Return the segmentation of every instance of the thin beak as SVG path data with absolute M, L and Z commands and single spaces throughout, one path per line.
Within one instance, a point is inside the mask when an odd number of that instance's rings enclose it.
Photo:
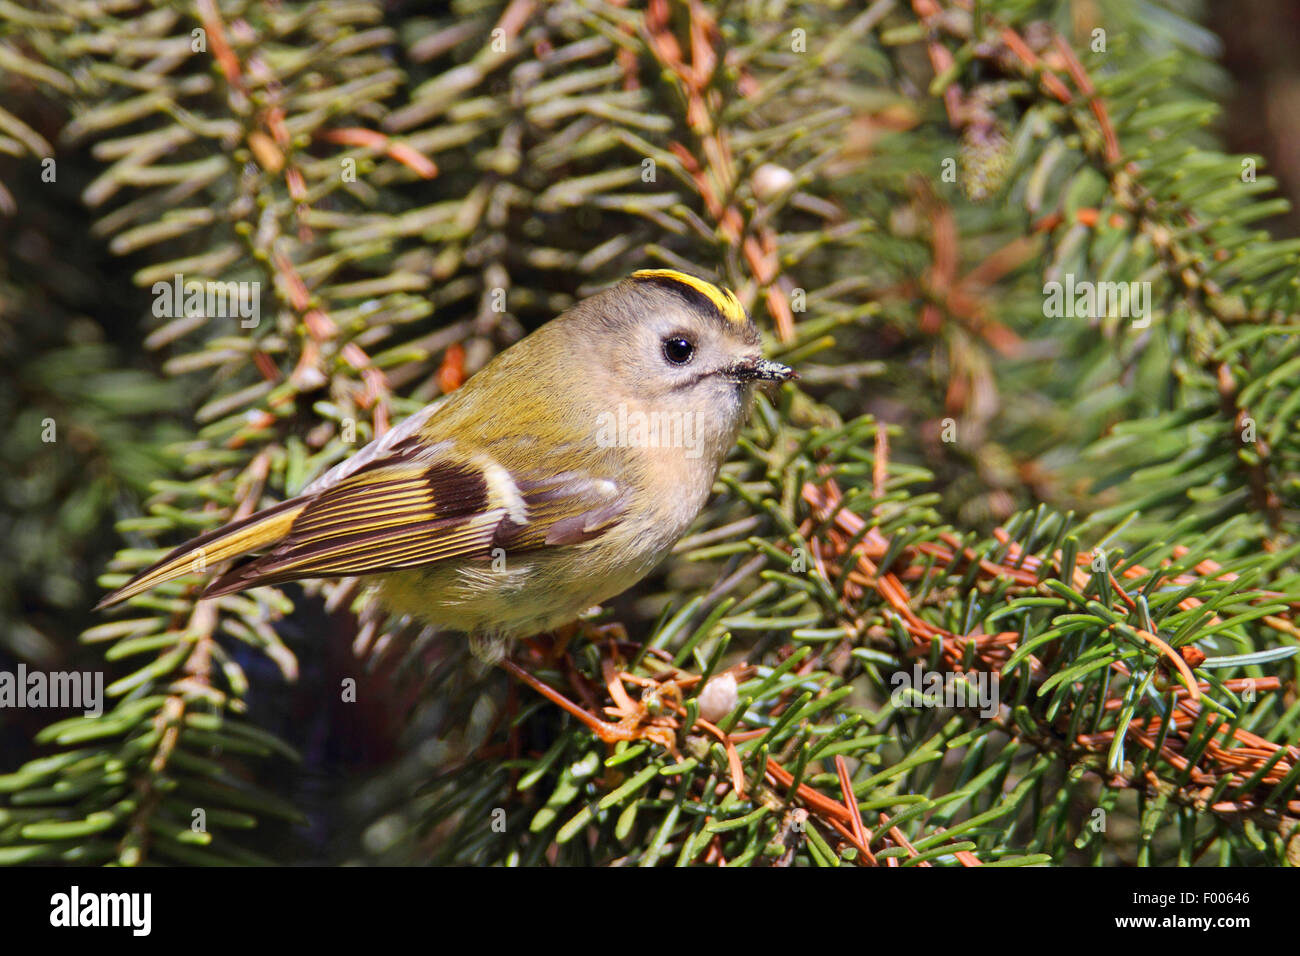
M 736 363 L 727 370 L 730 377 L 735 381 L 744 383 L 756 381 L 773 382 L 783 382 L 798 378 L 797 373 L 789 367 L 774 361 L 763 359 L 752 359 Z

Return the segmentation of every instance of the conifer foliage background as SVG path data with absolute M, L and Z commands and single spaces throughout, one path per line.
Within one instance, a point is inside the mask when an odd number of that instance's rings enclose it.
M 0 862 L 744 863 L 751 865 L 1282 864 L 1300 861 L 1297 664 L 1300 352 L 1299 239 L 1272 238 L 1257 225 L 1286 208 L 1257 159 L 1221 153 L 1208 127 L 1224 83 L 1196 3 L 878 0 L 874 4 L 561 0 L 423 4 L 0 0 L 0 339 L 4 448 L 0 658 L 8 668 L 105 670 L 111 703 L 102 717 L 0 708 Z M 542 695 L 474 663 L 461 640 L 374 615 L 360 581 L 312 583 L 196 602 L 197 575 L 92 617 L 96 596 L 186 537 L 283 498 L 580 297 L 642 266 L 680 267 L 734 287 L 802 381 L 761 404 L 697 528 L 662 570 L 586 625 L 559 657 L 542 642 L 516 648 L 518 663 L 631 739 L 611 748 Z M 158 312 L 154 287 L 175 277 L 260 284 L 260 321 Z M 1051 316 L 1044 287 L 1065 279 L 1150 283 L 1150 323 L 1119 315 Z M 933 673 L 1000 675 L 996 713 L 932 706 L 893 689 L 916 664 Z M 699 689 L 724 671 L 738 681 L 728 714 L 700 720 Z

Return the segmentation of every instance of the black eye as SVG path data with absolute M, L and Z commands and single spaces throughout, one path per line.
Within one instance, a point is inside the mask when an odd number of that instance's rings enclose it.
M 680 336 L 672 336 L 663 341 L 663 352 L 666 359 L 671 363 L 677 365 L 683 365 L 689 362 L 695 353 L 695 345 L 689 340 Z

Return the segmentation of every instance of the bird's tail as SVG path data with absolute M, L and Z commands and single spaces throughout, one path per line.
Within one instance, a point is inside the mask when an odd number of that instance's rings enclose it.
M 300 499 L 291 499 L 256 513 L 242 520 L 207 533 L 180 546 L 157 563 L 137 575 L 124 585 L 101 600 L 95 609 L 105 608 L 144 592 L 155 586 L 190 573 L 199 573 L 220 562 L 264 549 L 282 539 L 307 503 Z

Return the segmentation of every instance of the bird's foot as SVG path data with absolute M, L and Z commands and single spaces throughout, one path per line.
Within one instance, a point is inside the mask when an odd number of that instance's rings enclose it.
M 500 662 L 503 669 L 575 717 L 606 743 L 613 743 L 638 739 L 645 735 L 637 732 L 636 728 L 627 726 L 622 723 L 617 724 L 602 720 L 584 709 L 509 659 Z

